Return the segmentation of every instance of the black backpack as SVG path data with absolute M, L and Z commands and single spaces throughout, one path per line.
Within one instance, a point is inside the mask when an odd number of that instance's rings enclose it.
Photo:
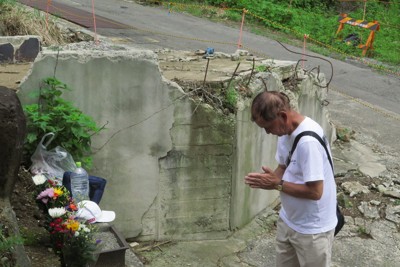
M 297 144 L 301 137 L 306 136 L 311 136 L 317 139 L 324 148 L 326 152 L 328 159 L 332 169 L 333 174 L 334 174 L 333 163 L 329 153 L 325 142 L 319 135 L 312 131 L 304 131 L 297 135 L 294 141 L 291 151 L 290 151 L 288 160 L 287 165 L 287 167 L 290 163 L 291 156 L 296 148 Z M 344 217 L 340 210 L 338 203 L 336 211 L 338 222 L 335 228 L 335 232 L 334 235 L 335 237 L 340 230 L 341 230 L 345 223 Z

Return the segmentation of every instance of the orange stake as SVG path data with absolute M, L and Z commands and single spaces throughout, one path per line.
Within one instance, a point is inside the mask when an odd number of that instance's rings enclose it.
M 302 63 L 302 67 L 304 70 L 304 64 L 306 53 L 306 41 L 309 35 L 308 34 L 304 34 L 303 49 L 302 60 L 303 58 Z
M 242 40 L 242 34 L 244 21 L 245 15 L 246 12 L 247 14 L 247 10 L 245 9 L 243 9 L 242 17 L 242 21 L 241 24 L 239 37 L 238 44 L 238 48 L 239 50 L 242 46 L 241 42 Z
M 96 26 L 96 19 L 94 7 L 94 0 L 92 0 L 92 7 L 93 21 L 95 36 L 95 44 L 97 45 L 99 42 L 97 37 Z
M 49 30 L 48 21 L 49 15 L 49 11 L 51 3 L 51 0 L 49 0 L 47 1 L 46 14 L 46 29 L 48 33 Z

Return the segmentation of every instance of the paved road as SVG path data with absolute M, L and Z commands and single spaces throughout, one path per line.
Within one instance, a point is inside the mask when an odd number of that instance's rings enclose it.
M 123 38 L 136 46 L 150 49 L 165 48 L 187 50 L 205 49 L 207 47 L 214 47 L 216 51 L 231 53 L 236 52 L 239 35 L 239 27 L 233 28 L 181 13 L 169 13 L 167 9 L 160 7 L 143 6 L 128 0 L 95 0 L 95 14 L 130 26 L 130 29 L 123 29 L 97 28 L 97 33 L 108 37 Z M 381 74 L 363 65 L 322 57 L 332 62 L 334 70 L 329 97 L 331 114 L 335 123 L 368 134 L 378 142 L 390 149 L 400 150 L 400 80 L 399 76 Z M 274 40 L 244 31 L 242 38 L 242 43 L 245 49 L 256 52 L 261 55 L 280 60 L 298 60 L 302 57 L 289 52 Z M 322 60 L 308 57 L 306 64 L 307 69 L 317 66 L 321 66 L 321 71 L 325 73 L 328 80 L 331 76 L 330 64 Z M 91 12 L 92 0 L 56 0 L 52 2 L 58 2 Z M 288 48 L 297 52 L 302 52 L 302 49 L 287 45 Z M 311 55 L 320 56 L 314 53 L 306 52 Z

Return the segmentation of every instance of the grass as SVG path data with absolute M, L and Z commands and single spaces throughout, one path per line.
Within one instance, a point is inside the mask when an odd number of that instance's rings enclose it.
M 234 110 L 236 109 L 236 105 L 239 97 L 239 93 L 236 90 L 235 86 L 232 84 L 227 90 L 226 94 L 226 98 L 225 101 L 228 106 L 229 107 Z
M 39 245 L 43 235 L 46 234 L 47 236 L 47 232 L 36 232 L 31 230 L 33 229 L 29 229 L 25 227 L 22 227 L 20 230 L 22 238 L 23 238 L 23 242 L 25 246 L 32 246 Z
M 0 0 L 0 35 L 8 36 L 25 35 L 34 35 L 41 36 L 43 45 L 45 46 L 66 44 L 66 38 L 62 33 L 57 24 L 56 18 L 52 16 L 46 16 L 46 14 L 35 9 L 33 11 L 26 7 L 17 3 L 13 0 Z
M 357 230 L 358 233 L 361 238 L 369 239 L 372 238 L 371 233 L 370 235 L 370 231 L 369 233 L 366 228 L 362 226 L 359 226 Z

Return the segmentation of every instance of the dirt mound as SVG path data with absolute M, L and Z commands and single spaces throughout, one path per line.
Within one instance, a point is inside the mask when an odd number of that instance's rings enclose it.
M 21 234 L 24 238 L 25 250 L 32 264 L 32 267 L 53 266 L 60 266 L 59 260 L 52 250 L 49 238 L 50 236 L 46 229 L 44 227 L 44 218 L 37 206 L 33 193 L 35 185 L 34 185 L 31 174 L 22 168 L 19 173 L 18 177 L 11 199 L 12 206 L 17 218 Z

